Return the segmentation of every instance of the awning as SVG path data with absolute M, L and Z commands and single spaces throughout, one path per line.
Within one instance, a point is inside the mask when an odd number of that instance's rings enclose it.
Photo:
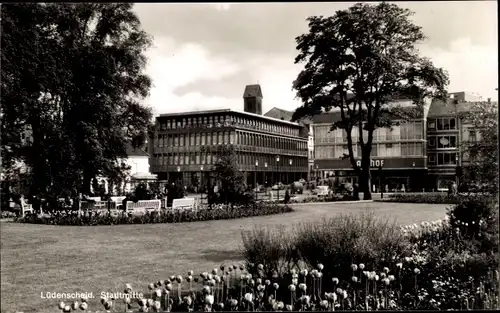
M 157 176 L 156 174 L 146 173 L 135 173 L 131 175 L 131 178 L 135 180 L 157 180 Z

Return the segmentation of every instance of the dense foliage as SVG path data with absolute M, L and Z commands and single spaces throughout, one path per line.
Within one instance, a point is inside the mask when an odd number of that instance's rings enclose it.
M 453 194 L 441 193 L 395 193 L 397 194 L 392 194 L 383 199 L 383 201 L 388 202 L 413 203 L 443 204 L 459 204 L 460 200 L 469 197 L 466 195 Z
M 341 120 L 332 124 L 332 129 L 342 129 L 347 135 L 348 158 L 360 181 L 360 188 L 364 195 L 364 199 L 371 199 L 370 186 L 370 159 L 374 129 L 382 127 L 390 127 L 393 123 L 393 116 L 403 119 L 411 118 L 418 110 L 403 110 L 399 107 L 390 104 L 391 100 L 404 98 L 412 100 L 421 109 L 425 101 L 435 97 L 446 98 L 446 87 L 448 83 L 448 76 L 444 70 L 436 68 L 429 59 L 420 56 L 416 46 L 426 38 L 420 26 L 415 25 L 411 19 L 412 11 L 384 2 L 376 5 L 366 4 L 356 4 L 346 10 L 337 11 L 332 17 L 314 16 L 308 18 L 309 32 L 296 38 L 298 54 L 294 63 L 305 63 L 305 67 L 294 82 L 293 87 L 304 104 L 294 112 L 293 120 L 313 115 L 335 108 L 340 110 Z M 356 164 L 355 149 L 361 150 L 361 167 Z
M 98 226 L 102 225 L 135 224 L 170 223 L 176 223 L 217 220 L 242 218 L 247 217 L 268 215 L 286 213 L 294 211 L 290 207 L 271 203 L 259 203 L 251 206 L 235 205 L 231 206 L 227 205 L 214 205 L 212 209 L 205 207 L 195 210 L 163 210 L 160 212 L 148 212 L 144 214 L 137 215 L 133 214 L 126 214 L 122 211 L 115 210 L 108 212 L 107 210 L 90 212 L 79 216 L 77 211 L 56 211 L 52 212 L 48 215 L 43 216 L 31 214 L 23 218 L 16 219 L 16 221 L 27 223 L 55 225 L 80 226 Z
M 126 156 L 126 144 L 140 146 L 145 142 L 147 127 L 151 118 L 151 110 L 140 103 L 148 94 L 151 84 L 149 77 L 144 74 L 146 62 L 145 51 L 150 46 L 150 37 L 143 31 L 138 16 L 133 12 L 131 3 L 14 3 L 1 5 L 1 64 L 1 118 L 2 168 L 9 169 L 19 160 L 27 165 L 30 193 L 45 197 L 51 195 L 57 197 L 69 195 L 74 197 L 80 192 L 90 195 L 91 180 L 98 176 L 112 177 L 114 181 L 120 181 L 124 177 L 120 173 L 126 170 L 119 161 Z
M 254 197 L 251 193 L 247 192 L 247 188 L 243 174 L 238 167 L 238 161 L 236 153 L 233 146 L 219 146 L 216 156 L 217 158 L 214 164 L 215 170 L 214 168 L 215 179 L 219 186 L 220 187 L 217 193 L 212 192 L 211 188 L 209 188 L 209 199 L 211 203 L 223 203 L 227 204 L 231 203 L 240 204 L 248 204 L 252 202 Z

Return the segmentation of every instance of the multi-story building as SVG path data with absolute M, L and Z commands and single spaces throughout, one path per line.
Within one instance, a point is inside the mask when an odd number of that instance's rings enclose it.
M 425 116 L 426 110 L 425 108 L 410 121 L 401 121 L 399 125 L 388 128 L 379 128 L 374 131 L 371 158 L 372 190 L 379 190 L 383 188 L 390 191 L 404 188 L 406 189 L 423 190 L 422 178 L 426 172 L 427 167 L 425 127 Z M 331 178 L 337 185 L 346 182 L 353 183 L 357 182 L 357 176 L 353 170 L 350 161 L 343 156 L 348 155 L 347 134 L 343 129 L 330 130 L 333 123 L 342 119 L 339 111 L 325 113 L 313 117 L 314 122 L 315 160 L 314 170 L 317 171 L 317 176 L 323 178 Z M 361 159 L 361 150 L 359 144 L 355 144 L 353 148 L 354 157 L 360 165 Z M 352 131 L 352 138 L 354 144 L 359 142 L 359 131 L 355 126 Z M 363 139 L 367 139 L 367 132 L 363 130 Z M 394 121 L 397 122 L 397 118 L 393 116 Z
M 312 120 L 308 118 L 304 118 L 297 122 L 304 126 L 304 131 L 307 131 L 308 143 L 308 172 L 307 179 L 308 181 L 313 178 L 311 174 L 315 172 L 313 171 L 314 163 L 314 130 L 312 124 Z M 287 121 L 291 121 L 293 116 L 293 112 L 284 110 L 276 107 L 274 107 L 264 115 L 266 116 L 278 119 Z
M 244 112 L 229 109 L 165 114 L 156 117 L 156 128 L 150 146 L 151 155 L 150 162 L 151 172 L 157 174 L 160 180 L 182 180 L 184 184 L 194 186 L 207 182 L 216 160 L 217 148 L 222 145 L 231 145 L 236 151 L 239 169 L 243 172 L 249 185 L 266 183 L 270 184 L 278 182 L 288 183 L 301 178 L 306 178 L 308 166 L 307 143 L 307 133 L 302 125 L 279 119 L 262 116 L 262 92 L 259 85 L 250 85 L 245 87 L 244 96 Z
M 475 114 L 474 109 L 477 102 L 480 97 L 462 92 L 458 93 L 450 94 L 450 99 L 446 102 L 435 100 L 432 103 L 429 112 L 427 123 L 428 165 L 428 175 L 427 184 L 438 190 L 446 190 L 451 182 L 459 183 L 458 179 L 463 168 L 467 169 L 468 161 L 467 147 L 469 142 L 479 141 L 481 135 L 480 131 L 476 130 L 467 118 L 471 114 Z M 499 104 L 493 103 L 488 99 L 492 106 Z

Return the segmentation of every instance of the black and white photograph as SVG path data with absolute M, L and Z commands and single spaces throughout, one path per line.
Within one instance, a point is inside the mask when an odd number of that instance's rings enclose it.
M 131 312 L 324 311 L 500 310 L 498 87 L 498 1 L 422 1 L 370 2 L 240 2 L 196 3 L 10 2 L 1 4 L 0 123 L 1 156 L 0 197 L 1 313 Z

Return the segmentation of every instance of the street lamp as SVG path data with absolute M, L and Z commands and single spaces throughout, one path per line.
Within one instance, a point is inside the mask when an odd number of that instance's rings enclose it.
M 416 170 L 415 166 L 416 166 L 415 162 L 412 163 L 413 169 L 414 182 L 415 180 L 416 182 L 416 177 L 415 172 L 416 174 L 415 168 Z M 416 188 L 415 189 L 416 191 Z
M 319 175 L 318 172 L 319 165 L 317 163 L 315 166 L 316 171 L 315 169 L 316 182 L 317 180 L 317 183 L 319 178 L 318 175 Z
M 457 189 L 458 191 L 459 182 L 460 170 L 460 166 L 458 156 L 458 154 L 455 155 L 456 171 L 456 183 Z
M 277 186 L 277 199 L 279 203 L 279 186 L 280 188 L 279 184 L 280 180 L 279 173 L 279 165 L 280 157 L 278 154 L 276 158 L 277 168 L 277 175 L 278 179 Z
M 200 191 L 201 199 L 203 199 L 203 171 L 204 167 L 202 165 L 200 168 Z
M 381 195 L 381 199 L 383 199 L 383 192 L 382 171 L 382 165 L 380 165 L 379 168 L 379 187 Z
M 292 159 L 289 159 L 290 170 L 293 170 L 291 169 L 292 165 L 292 161 L 293 163 Z M 293 178 L 294 178 L 294 177 L 293 176 Z
M 255 167 L 254 180 L 255 196 L 255 200 L 257 200 L 257 191 L 258 193 L 257 186 L 257 175 L 258 165 L 259 163 L 257 159 L 255 162 Z
M 263 180 L 265 188 L 265 195 L 267 198 L 267 190 L 268 186 L 267 185 L 267 170 L 268 164 L 266 161 L 264 164 L 265 169 L 263 173 Z

